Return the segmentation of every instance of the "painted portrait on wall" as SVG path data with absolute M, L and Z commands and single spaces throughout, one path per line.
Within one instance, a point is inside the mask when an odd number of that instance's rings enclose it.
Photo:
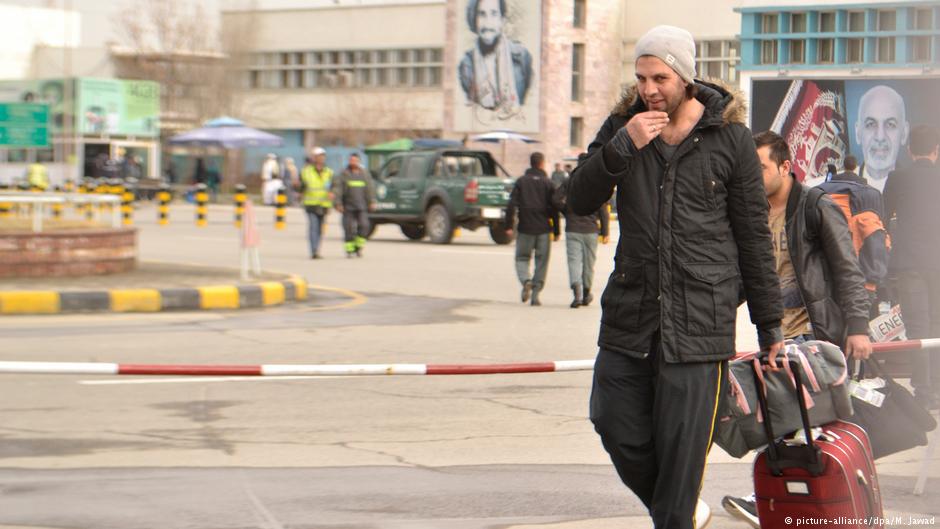
M 540 62 L 541 4 L 538 0 L 461 0 L 458 4 L 457 31 L 458 38 L 457 82 L 455 93 L 455 129 L 467 132 L 479 132 L 497 128 L 528 132 L 538 132 L 539 83 L 538 70 Z

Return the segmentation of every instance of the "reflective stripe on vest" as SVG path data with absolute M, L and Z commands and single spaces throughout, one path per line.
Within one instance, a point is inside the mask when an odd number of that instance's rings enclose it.
M 308 165 L 303 169 L 301 177 L 305 186 L 304 201 L 304 205 L 330 207 L 332 207 L 332 203 L 329 197 L 329 190 L 333 174 L 331 169 L 326 167 L 319 173 L 314 166 Z
M 366 187 L 367 183 L 363 180 L 349 180 L 345 183 L 351 188 L 362 188 Z

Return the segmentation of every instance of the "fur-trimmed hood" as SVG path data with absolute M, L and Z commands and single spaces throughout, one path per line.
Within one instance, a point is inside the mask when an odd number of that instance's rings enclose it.
M 697 80 L 698 92 L 696 97 L 706 108 L 706 116 L 702 119 L 714 119 L 720 117 L 720 124 L 737 124 L 746 125 L 747 113 L 747 106 L 743 95 L 740 91 L 725 84 L 720 81 L 707 81 Z M 646 111 L 646 106 L 638 96 L 637 83 L 633 83 L 624 90 L 620 100 L 614 108 L 612 114 L 629 118 L 638 113 Z

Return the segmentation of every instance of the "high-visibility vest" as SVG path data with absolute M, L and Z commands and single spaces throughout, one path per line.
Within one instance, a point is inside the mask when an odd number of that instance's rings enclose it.
M 48 188 L 49 183 L 47 171 L 44 165 L 40 163 L 34 163 L 29 165 L 28 170 L 28 181 L 31 187 L 32 187 L 44 190 Z
M 329 190 L 331 185 L 333 173 L 329 166 L 318 172 L 315 166 L 311 164 L 304 167 L 301 176 L 305 186 L 304 201 L 304 206 L 322 206 L 328 208 L 332 207 L 332 202 L 329 195 Z

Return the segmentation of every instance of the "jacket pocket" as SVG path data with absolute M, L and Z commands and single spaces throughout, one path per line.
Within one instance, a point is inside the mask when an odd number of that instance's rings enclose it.
M 738 279 L 739 273 L 735 262 L 722 262 L 720 263 L 681 263 L 685 272 L 683 288 L 686 330 L 690 336 L 707 336 L 719 334 L 723 335 L 732 333 L 735 320 L 738 295 Z
M 611 275 L 601 298 L 602 316 L 603 323 L 622 330 L 632 330 L 638 327 L 645 286 L 645 272 L 643 263 L 635 261 L 626 261 L 623 266 L 617 268 Z

